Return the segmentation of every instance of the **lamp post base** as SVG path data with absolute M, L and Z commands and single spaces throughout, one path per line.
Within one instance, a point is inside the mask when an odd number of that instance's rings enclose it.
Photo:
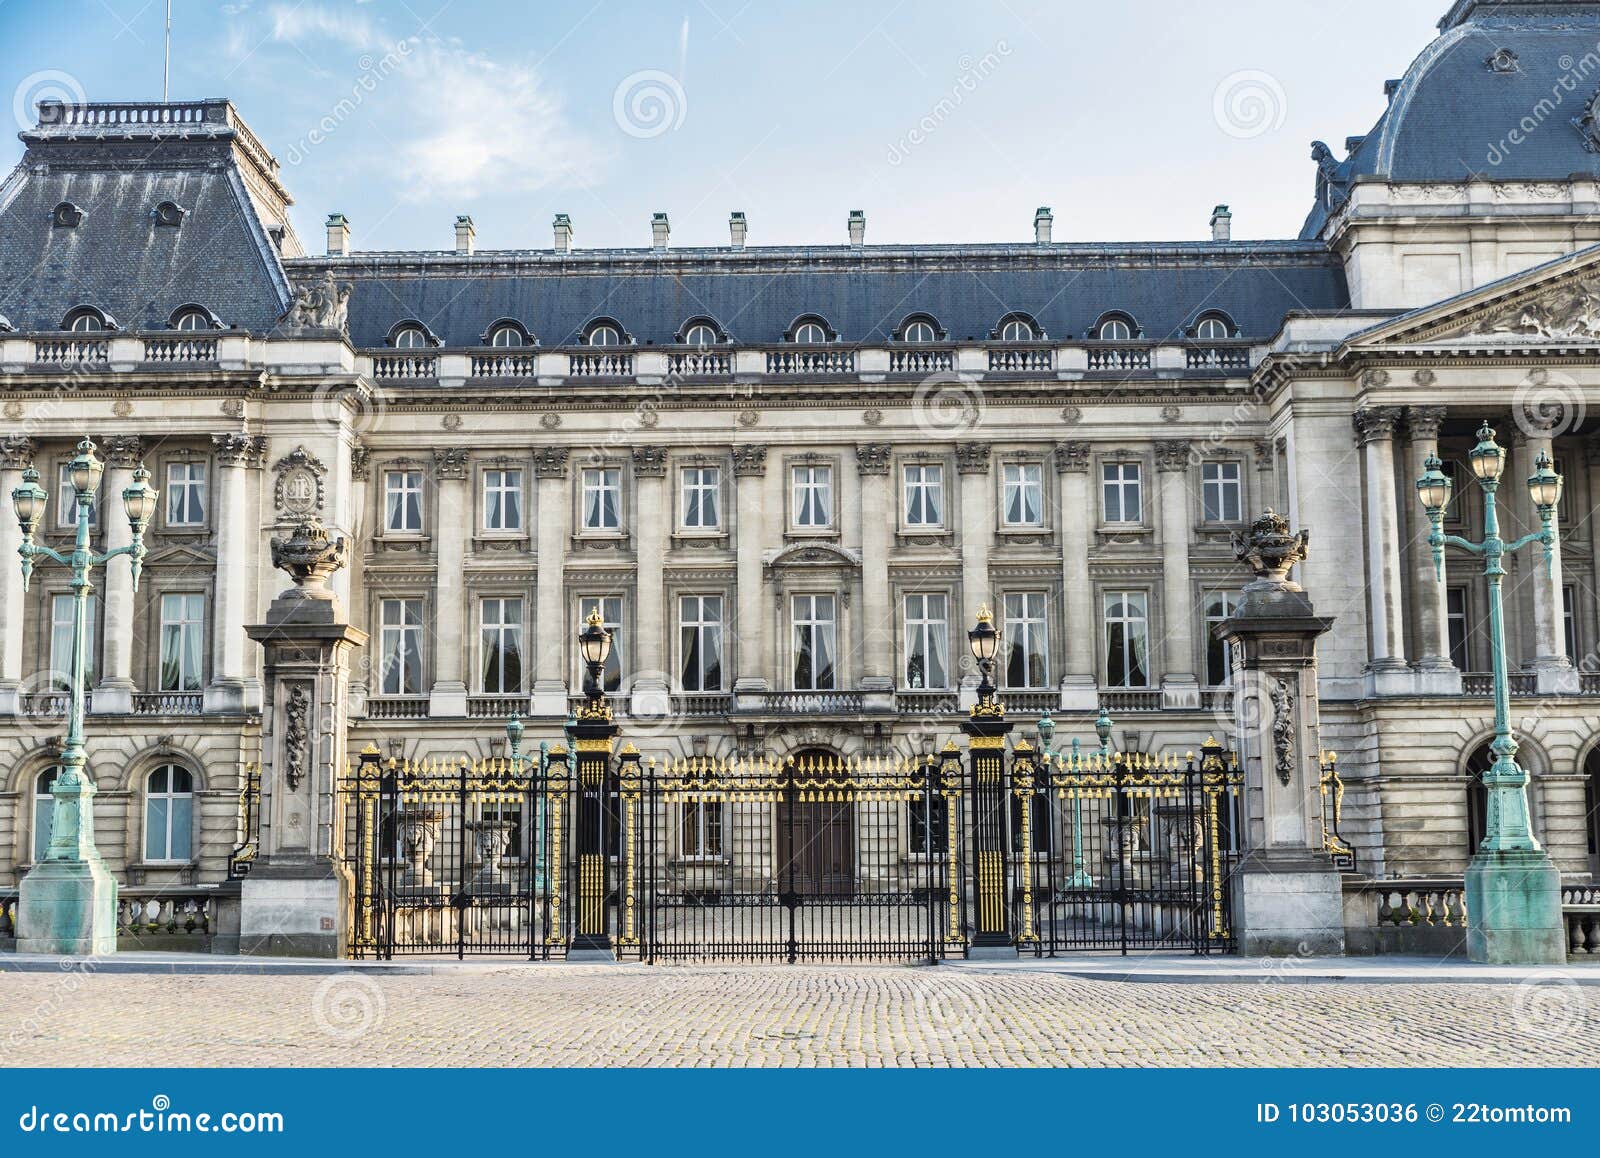
M 1521 965 L 1561 965 L 1567 961 L 1567 943 L 1561 904 L 1559 872 L 1544 850 L 1480 852 L 1472 858 L 1465 875 L 1469 959 L 1479 963 Z
M 19 884 L 17 952 L 80 956 L 97 956 L 115 953 L 118 885 L 99 857 L 88 859 L 42 862 L 34 866 Z

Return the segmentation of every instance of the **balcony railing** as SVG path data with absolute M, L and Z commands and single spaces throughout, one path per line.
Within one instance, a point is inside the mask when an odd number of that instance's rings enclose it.
M 203 692 L 135 692 L 132 697 L 133 714 L 138 715 L 200 715 L 203 710 Z
M 524 694 L 501 695 L 494 694 L 467 697 L 467 717 L 477 719 L 505 719 L 513 715 L 524 716 L 529 715 L 530 705 L 529 697 Z
M 674 352 L 667 355 L 669 374 L 688 377 L 729 375 L 734 369 L 734 355 L 726 350 L 697 350 L 686 352 Z
M 438 355 L 395 355 L 383 354 L 374 356 L 372 360 L 374 378 L 388 380 L 425 380 L 438 378 Z
M 954 690 L 913 690 L 897 692 L 895 696 L 896 711 L 902 714 L 926 716 L 956 714 L 959 710 L 959 693 Z
M 1216 369 L 1225 370 L 1246 369 L 1250 367 L 1250 348 L 1246 346 L 1216 346 L 1190 347 L 1186 349 L 1186 367 L 1190 369 Z
M 764 710 L 776 713 L 805 715 L 818 714 L 848 714 L 859 713 L 862 709 L 862 695 L 857 692 L 829 691 L 762 692 Z
M 500 352 L 476 354 L 471 355 L 469 366 L 470 375 L 475 378 L 489 377 L 500 378 L 520 377 L 525 378 L 537 376 L 537 355 L 529 351 L 518 352 Z
M 1493 673 L 1462 673 L 1462 695 L 1480 697 L 1493 696 Z M 1532 673 L 1508 673 L 1509 695 L 1518 697 L 1535 695 L 1537 691 L 1537 676 Z
M 1008 712 L 1029 713 L 1039 713 L 1058 710 L 1060 705 L 1060 693 L 1052 690 L 1009 690 L 1003 689 L 996 694 Z
M 1152 365 L 1152 349 L 1148 346 L 1094 346 L 1087 349 L 1088 369 L 1092 371 L 1118 371 L 1149 370 Z
M 1582 694 L 1591 695 L 1600 694 L 1600 672 L 1593 672 L 1579 671 L 1579 687 Z
M 31 718 L 63 718 L 67 715 L 70 704 L 70 694 L 65 691 L 48 691 L 19 695 L 19 708 L 22 715 Z M 89 709 L 91 705 L 92 693 L 85 691 L 85 709 Z
M 575 377 L 623 377 L 633 374 L 634 357 L 631 353 L 585 352 L 569 354 L 569 375 Z
M 144 339 L 144 361 L 152 363 L 209 363 L 218 360 L 218 340 L 214 337 L 162 337 Z
M 369 718 L 378 719 L 420 719 L 428 717 L 429 701 L 426 697 L 374 697 L 367 700 L 367 710 Z
M 679 717 L 697 718 L 722 716 L 728 714 L 733 705 L 733 697 L 727 693 L 688 693 L 672 695 L 671 700 L 672 714 Z
M 36 364 L 53 365 L 63 365 L 108 363 L 111 344 L 108 339 L 51 338 L 34 340 L 34 360 Z
M 766 358 L 767 374 L 780 375 L 847 374 L 855 371 L 855 355 L 853 351 L 833 349 L 822 347 L 798 347 L 794 349 L 768 351 Z
M 1233 702 L 1233 688 L 1207 688 L 1201 690 L 1201 708 L 1205 711 L 1222 711 L 1231 710 Z
M 990 349 L 988 353 L 988 367 L 991 372 L 1019 373 L 1052 371 L 1054 367 L 1054 351 L 1049 348 L 1018 348 Z
M 1566 924 L 1569 956 L 1600 956 L 1600 885 L 1562 886 L 1562 906 Z
M 1104 709 L 1113 713 L 1144 712 L 1160 711 L 1162 707 L 1162 693 L 1159 689 L 1139 690 L 1112 689 L 1099 692 L 1099 700 Z
M 890 371 L 896 373 L 926 374 L 953 371 L 955 363 L 955 354 L 953 350 L 939 350 L 898 348 L 890 350 Z

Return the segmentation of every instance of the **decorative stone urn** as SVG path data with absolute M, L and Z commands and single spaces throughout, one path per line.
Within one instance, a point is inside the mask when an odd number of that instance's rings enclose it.
M 332 538 L 321 522 L 315 519 L 308 519 L 297 524 L 287 538 L 274 538 L 271 542 L 271 555 L 274 567 L 284 570 L 296 585 L 279 597 L 291 596 L 306 599 L 330 599 L 334 597 L 328 585 L 328 578 L 347 563 L 347 542 L 342 538 Z
M 1233 544 L 1237 558 L 1251 567 L 1257 578 L 1243 589 L 1247 591 L 1273 590 L 1299 592 L 1303 589 L 1287 579 L 1289 569 L 1307 558 L 1310 533 L 1303 529 L 1297 533 L 1290 532 L 1288 521 L 1268 507 L 1251 525 L 1247 533 L 1233 532 Z
M 507 884 L 502 875 L 501 860 L 506 854 L 509 839 L 514 827 L 512 822 L 504 820 L 477 820 L 467 822 L 465 827 L 472 836 L 478 868 L 474 881 L 474 892 L 507 892 Z
M 433 884 L 432 872 L 428 863 L 438 838 L 442 815 L 436 810 L 409 808 L 397 812 L 397 820 L 401 828 L 402 853 L 407 865 L 403 884 L 413 888 L 431 888 Z

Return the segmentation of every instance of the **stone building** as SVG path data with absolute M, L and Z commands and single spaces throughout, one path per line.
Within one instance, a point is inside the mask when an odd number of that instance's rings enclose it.
M 1233 728 L 1229 658 L 1210 636 L 1245 579 L 1230 536 L 1266 506 L 1314 536 L 1299 578 L 1335 627 L 1321 643 L 1322 737 L 1348 782 L 1343 832 L 1372 876 L 1460 874 L 1481 821 L 1473 783 L 1491 727 L 1483 580 L 1465 554 L 1437 582 L 1412 484 L 1430 453 L 1458 465 L 1485 419 L 1512 450 L 1507 520 L 1519 534 L 1534 520 L 1521 479 L 1547 450 L 1566 477 L 1556 566 L 1525 554 L 1512 563 L 1507 628 L 1537 832 L 1567 874 L 1594 870 L 1596 757 L 1600 452 L 1587 411 L 1600 386 L 1600 4 L 1458 0 L 1366 135 L 1314 149 L 1314 203 L 1298 239 L 1237 242 L 1221 205 L 1203 243 L 1057 242 L 1045 207 L 1026 243 L 867 245 L 865 216 L 850 213 L 844 245 L 751 246 L 741 212 L 724 247 L 673 248 L 667 215 L 656 215 L 648 248 L 587 250 L 563 213 L 547 250 L 481 250 L 465 215 L 446 250 L 363 251 L 356 222 L 331 214 L 323 255 L 308 254 L 291 227 L 280 166 L 228 103 L 42 105 L 22 162 L 0 188 L 0 488 L 9 493 L 31 463 L 54 495 L 46 541 L 65 541 L 62 466 L 86 433 L 105 454 L 108 504 L 143 461 L 162 495 L 141 587 L 113 568 L 96 596 L 89 754 L 100 789 L 98 842 L 120 880 L 140 885 L 218 880 L 235 845 L 241 777 L 262 752 L 261 650 L 245 634 L 281 587 L 268 543 L 312 516 L 351 544 L 334 586 L 368 643 L 357 652 L 350 691 L 351 744 L 411 758 L 496 754 L 514 712 L 533 741 L 557 739 L 580 682 L 577 625 L 597 608 L 617 640 L 606 676 L 627 738 L 652 754 L 928 752 L 950 734 L 974 683 L 964 632 L 985 603 L 1006 637 L 998 675 L 1011 715 L 1087 739 L 1103 705 L 1123 750 L 1181 749 Z M 28 592 L 12 562 L 0 571 L 0 886 L 14 883 L 37 854 L 65 688 L 62 577 L 41 572 Z M 1459 464 L 1449 530 L 1476 534 L 1481 500 Z M 18 528 L 0 519 L 0 560 L 14 560 Z M 128 533 L 119 511 L 99 533 L 109 546 Z

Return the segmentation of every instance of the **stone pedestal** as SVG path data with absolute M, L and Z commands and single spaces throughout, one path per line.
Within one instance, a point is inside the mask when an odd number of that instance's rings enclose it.
M 1540 965 L 1564 965 L 1567 960 L 1566 930 L 1561 908 L 1559 871 L 1542 849 L 1479 853 L 1473 857 L 1466 872 L 1465 891 L 1469 899 L 1468 953 L 1471 961 L 1490 964 Z
M 17 952 L 97 957 L 115 952 L 118 885 L 98 855 L 91 859 L 40 863 L 31 869 L 19 885 Z

